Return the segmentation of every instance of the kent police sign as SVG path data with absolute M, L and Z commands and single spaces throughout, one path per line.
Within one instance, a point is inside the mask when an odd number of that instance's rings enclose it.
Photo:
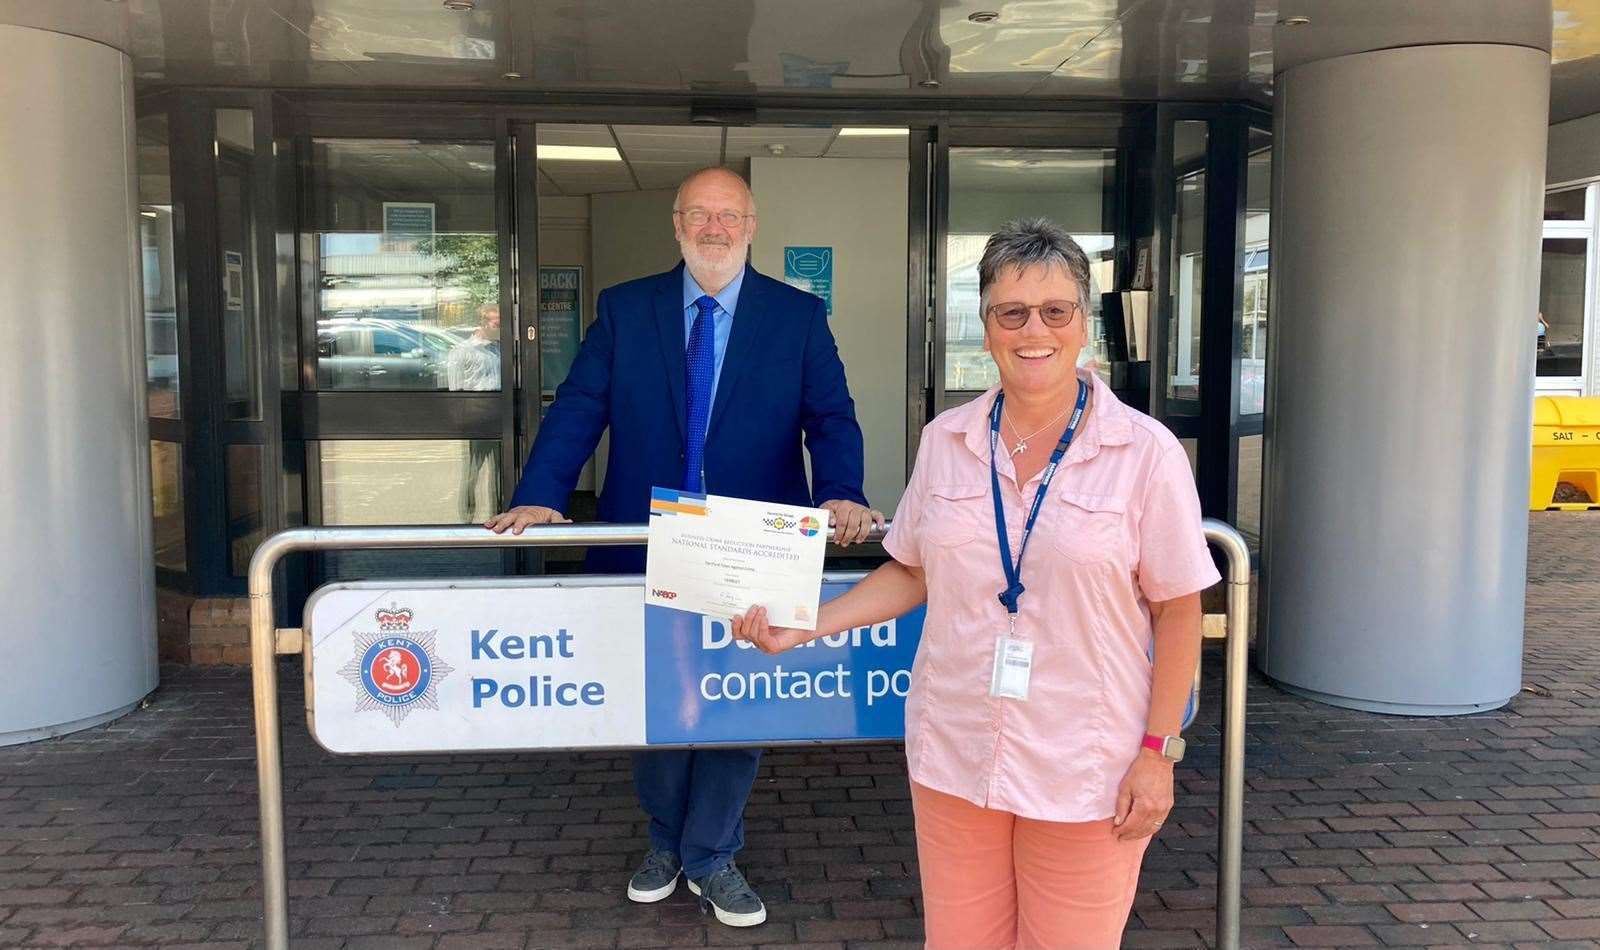
M 516 581 L 361 583 L 331 585 L 315 593 L 306 607 L 308 723 L 315 738 L 333 753 L 356 753 L 595 748 L 901 738 L 904 704 L 922 624 L 922 609 L 897 619 L 827 637 L 774 657 L 733 640 L 729 620 L 644 604 L 638 578 L 572 578 L 561 586 L 542 578 Z M 854 578 L 825 581 L 823 601 L 846 591 Z

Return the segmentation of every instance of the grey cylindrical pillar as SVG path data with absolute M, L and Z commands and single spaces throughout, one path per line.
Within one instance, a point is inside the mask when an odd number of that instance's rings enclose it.
M 99 42 L 43 29 L 0 24 L 0 202 L 7 224 L 0 232 L 0 406 L 6 407 L 0 433 L 0 515 L 0 656 L 4 657 L 4 685 L 0 689 L 0 744 L 44 737 L 104 721 L 132 707 L 158 683 L 143 338 L 137 246 L 131 63 L 125 54 Z
M 1442 45 L 1369 51 L 1289 68 L 1277 79 L 1275 147 L 1262 611 L 1266 623 L 1256 657 L 1265 674 L 1292 690 L 1339 706 L 1403 714 L 1455 714 L 1499 706 L 1519 691 L 1525 591 L 1531 400 L 1549 72 L 1547 52 L 1504 45 Z

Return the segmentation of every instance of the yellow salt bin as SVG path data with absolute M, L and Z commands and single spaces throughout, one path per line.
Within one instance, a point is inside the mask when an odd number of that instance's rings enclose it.
M 1600 397 L 1541 396 L 1535 398 L 1532 450 L 1532 476 L 1530 488 L 1530 511 L 1600 510 Z

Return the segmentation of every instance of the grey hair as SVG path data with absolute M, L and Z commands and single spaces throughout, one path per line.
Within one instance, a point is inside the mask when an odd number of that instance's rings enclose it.
M 979 263 L 980 315 L 986 319 L 989 290 L 1002 272 L 1012 268 L 1022 272 L 1035 265 L 1059 266 L 1076 282 L 1083 318 L 1087 319 L 1090 309 L 1090 267 L 1087 255 L 1076 241 L 1063 229 L 1044 218 L 1010 221 L 989 238 Z

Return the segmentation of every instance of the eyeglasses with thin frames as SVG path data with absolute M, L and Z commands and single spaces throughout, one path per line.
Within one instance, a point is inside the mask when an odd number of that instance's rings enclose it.
M 702 227 L 714 218 L 725 228 L 732 229 L 741 226 L 747 218 L 753 218 L 754 214 L 743 214 L 729 210 L 713 213 L 703 209 L 674 210 L 674 214 L 682 216 L 692 227 Z
M 1079 302 L 1064 300 L 1050 300 L 1037 305 L 1029 305 L 1019 302 L 1003 302 L 990 305 L 986 311 L 987 317 L 1005 330 L 1017 330 L 1024 327 L 1033 310 L 1039 311 L 1040 318 L 1047 327 L 1062 328 L 1071 324 L 1081 311 Z

